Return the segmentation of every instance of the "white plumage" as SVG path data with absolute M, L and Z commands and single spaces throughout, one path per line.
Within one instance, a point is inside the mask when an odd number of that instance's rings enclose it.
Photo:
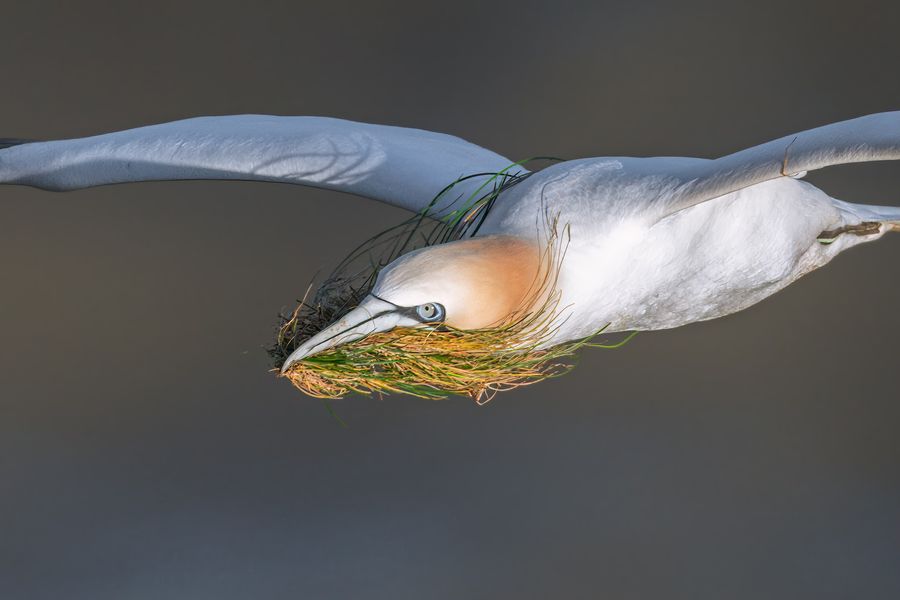
M 519 236 L 537 236 L 541 231 L 534 218 L 547 207 L 571 228 L 571 238 L 560 273 L 561 303 L 571 314 L 556 334 L 554 342 L 583 337 L 609 323 L 608 331 L 664 329 L 730 314 L 762 300 L 815 268 L 821 267 L 847 247 L 879 238 L 890 226 L 884 225 L 864 237 L 845 233 L 826 245 L 816 240 L 822 232 L 868 221 L 900 221 L 900 209 L 864 207 L 838 201 L 806 182 L 787 177 L 765 181 L 670 214 L 658 209 L 665 202 L 655 183 L 644 185 L 645 175 L 632 176 L 627 170 L 628 161 L 603 159 L 561 164 L 544 170 L 509 191 L 508 196 L 489 216 L 482 233 L 512 233 Z

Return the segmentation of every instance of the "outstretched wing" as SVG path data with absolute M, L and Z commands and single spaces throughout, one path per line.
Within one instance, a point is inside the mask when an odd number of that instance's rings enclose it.
M 77 139 L 26 143 L 0 149 L 0 183 L 28 185 L 50 190 L 68 190 L 116 183 L 158 180 L 213 179 L 253 180 L 294 183 L 353 193 L 414 211 L 424 209 L 447 186 L 462 177 L 483 173 L 496 173 L 511 166 L 511 160 L 454 136 L 415 129 L 369 124 L 322 117 L 289 117 L 258 115 L 202 117 Z M 467 197 L 489 178 L 485 176 L 462 180 L 439 201 L 437 211 L 460 196 Z
M 837 164 L 900 159 L 900 111 L 870 115 L 812 129 L 785 137 L 713 160 L 675 161 L 656 159 L 645 163 L 652 172 L 663 179 L 674 178 L 670 183 L 671 194 L 667 195 L 665 211 L 667 215 L 755 184 L 785 176 L 796 176 L 805 172 Z

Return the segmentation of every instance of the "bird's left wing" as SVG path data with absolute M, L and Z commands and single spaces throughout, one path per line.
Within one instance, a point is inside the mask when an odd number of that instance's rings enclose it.
M 780 138 L 773 141 L 713 160 L 674 160 L 662 158 L 632 163 L 641 174 L 654 177 L 669 190 L 664 196 L 663 217 L 692 206 L 765 181 L 787 176 L 797 176 L 809 171 L 829 166 L 849 163 L 900 159 L 900 111 L 869 115 L 816 128 Z
M 115 183 L 157 180 L 214 179 L 250 180 L 294 183 L 347 192 L 375 199 L 416 212 L 424 209 L 447 186 L 463 177 L 481 173 L 495 173 L 511 167 L 511 160 L 454 136 L 415 129 L 361 123 L 325 117 L 291 117 L 256 115 L 201 117 L 78 139 L 22 143 L 17 140 L 0 147 L 0 183 L 26 185 L 52 190 L 68 190 Z M 438 211 L 456 198 L 467 196 L 488 180 L 487 175 L 460 181 L 434 208 Z

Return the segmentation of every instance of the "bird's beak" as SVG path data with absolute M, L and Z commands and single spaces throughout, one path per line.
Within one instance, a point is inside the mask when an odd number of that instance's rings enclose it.
M 281 374 L 285 374 L 293 364 L 307 357 L 327 349 L 362 338 L 373 333 L 388 331 L 397 326 L 403 319 L 402 315 L 396 312 L 397 306 L 371 296 L 367 296 L 358 307 L 350 311 L 339 320 L 312 337 L 302 344 L 288 356 L 281 369 Z

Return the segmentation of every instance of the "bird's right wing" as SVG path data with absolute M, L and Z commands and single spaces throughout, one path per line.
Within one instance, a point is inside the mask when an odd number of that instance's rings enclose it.
M 0 183 L 25 185 L 57 191 L 128 182 L 159 180 L 212 179 L 250 180 L 293 183 L 347 192 L 375 199 L 416 212 L 426 208 L 444 188 L 463 177 L 503 171 L 513 165 L 509 159 L 453 136 L 416 129 L 361 123 L 331 118 L 242 115 L 193 118 L 79 139 L 23 143 L 11 139 L 0 145 Z M 438 212 L 456 199 L 473 193 L 490 178 L 484 175 L 458 182 L 432 209 Z M 514 172 L 526 172 L 520 166 Z
M 713 160 L 689 160 L 651 159 L 635 164 L 636 170 L 647 170 L 642 174 L 654 176 L 670 188 L 665 197 L 664 216 L 762 182 L 783 177 L 801 175 L 806 172 L 834 165 L 861 162 L 900 159 L 900 111 L 875 114 L 823 126 L 787 136 Z

